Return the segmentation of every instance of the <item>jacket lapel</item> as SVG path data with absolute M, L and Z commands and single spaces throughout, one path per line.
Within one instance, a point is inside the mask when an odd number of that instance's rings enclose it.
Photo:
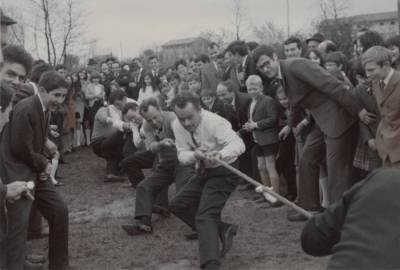
M 396 88 L 396 87 L 400 82 L 400 74 L 395 71 L 390 80 L 389 81 L 389 82 L 385 89 L 383 89 L 382 94 L 382 98 L 380 104 L 382 105 L 391 95 Z
M 47 124 L 49 123 L 46 123 L 45 114 L 44 114 L 42 106 L 38 96 L 36 94 L 34 97 L 34 103 L 35 109 L 38 113 L 43 134 L 44 135 L 48 135 L 46 134 L 47 128 Z

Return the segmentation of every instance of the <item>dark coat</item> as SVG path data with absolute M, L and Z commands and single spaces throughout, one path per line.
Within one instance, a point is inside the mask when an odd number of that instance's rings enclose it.
M 260 99 L 256 103 L 252 115 L 252 120 L 257 123 L 258 127 L 253 130 L 253 134 L 258 145 L 266 145 L 273 144 L 279 142 L 278 133 L 279 133 L 278 124 L 279 109 L 275 100 L 268 96 L 262 95 Z M 250 110 L 248 114 L 250 120 Z
M 14 108 L 10 116 L 10 122 L 4 128 L 2 135 L 0 147 L 0 161 L 2 182 L 6 184 L 17 180 L 22 181 L 29 181 L 36 180 L 37 175 L 45 170 L 48 162 L 44 152 L 48 129 L 48 119 L 46 122 L 44 112 L 38 96 L 36 95 L 21 100 Z
M 301 118 L 301 112 L 299 108 L 308 109 L 323 133 L 330 138 L 338 138 L 348 130 L 357 120 L 358 114 L 362 109 L 353 96 L 347 89 L 343 83 L 317 64 L 309 60 L 301 58 L 291 58 L 293 59 L 281 60 L 280 65 L 283 78 L 283 85 L 292 108 L 291 114 L 289 122 L 290 126 L 295 126 Z
M 398 201 L 400 186 L 400 169 L 380 169 L 374 171 L 364 180 L 354 185 L 349 191 L 345 192 L 341 200 L 327 208 L 324 212 L 313 217 L 307 222 L 303 230 L 301 238 L 302 247 L 305 252 L 314 256 L 326 256 L 332 254 L 327 269 L 400 269 L 399 242 L 398 230 L 400 226 L 400 205 Z
M 218 85 L 222 80 L 222 72 L 217 70 L 213 62 L 211 62 L 204 65 L 203 66 L 201 70 L 201 83 L 202 89 L 210 89 L 214 91 L 216 91 Z

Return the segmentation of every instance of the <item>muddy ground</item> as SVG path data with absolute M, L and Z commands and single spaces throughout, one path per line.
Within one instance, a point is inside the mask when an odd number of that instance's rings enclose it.
M 67 185 L 58 188 L 68 204 L 70 215 L 70 235 L 69 240 L 71 264 L 83 270 L 116 270 L 121 269 L 144 270 L 186 270 L 199 269 L 197 242 L 184 240 L 183 234 L 189 232 L 188 228 L 174 216 L 164 219 L 154 215 L 154 231 L 153 235 L 130 237 L 121 229 L 121 225 L 130 222 L 134 216 L 135 193 L 133 189 L 124 188 L 122 183 L 104 183 L 105 167 L 105 162 L 95 156 L 89 148 L 84 148 L 67 155 L 66 159 L 69 163 L 61 166 L 59 173 L 64 177 L 63 182 Z M 303 253 L 301 249 L 299 239 L 303 223 L 291 223 L 286 220 L 287 206 L 275 209 L 262 209 L 251 200 L 254 194 L 249 191 L 236 191 L 231 197 L 226 206 L 223 213 L 223 218 L 230 222 L 239 224 L 240 228 L 231 250 L 223 261 L 223 270 L 299 269 L 325 269 L 327 258 L 313 258 Z M 37 240 L 29 245 L 38 253 L 46 254 L 47 240 Z M 170 191 L 173 195 L 173 186 Z

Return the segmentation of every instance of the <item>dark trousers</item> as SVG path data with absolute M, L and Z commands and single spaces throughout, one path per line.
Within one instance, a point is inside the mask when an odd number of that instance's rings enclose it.
M 35 195 L 35 200 L 33 203 L 48 222 L 49 226 L 49 269 L 61 269 L 68 264 L 68 210 L 66 205 L 61 197 L 56 190 L 52 182 L 49 180 L 47 181 L 38 181 L 36 186 Z M 8 215 L 8 237 L 1 243 L 0 248 L 1 252 L 5 254 L 5 262 L 0 265 L 5 265 L 5 269 L 10 270 L 20 270 L 24 269 L 26 253 L 26 243 L 30 212 L 32 204 L 31 200 L 24 198 L 13 203 L 7 203 Z
M 118 131 L 107 137 L 97 138 L 91 142 L 92 148 L 95 154 L 100 157 L 106 159 L 107 163 L 107 169 L 106 167 L 107 174 L 118 174 L 120 169 L 119 164 L 123 158 L 122 152 L 125 142 L 123 132 Z
M 307 137 L 302 158 L 300 161 L 299 172 L 299 205 L 308 210 L 317 210 L 320 208 L 319 197 L 319 165 L 323 163 L 325 157 L 326 161 L 328 174 L 328 199 L 331 204 L 339 200 L 345 190 L 349 189 L 354 184 L 356 177 L 353 165 L 354 156 L 358 138 L 358 126 L 355 124 L 338 138 L 332 138 L 326 137 L 316 124 Z
M 320 166 L 325 161 L 326 149 L 324 135 L 318 126 L 314 125 L 307 137 L 304 145 L 302 157 L 299 162 L 299 193 L 298 200 L 300 206 L 307 210 L 315 211 L 320 209 L 319 182 Z
M 295 146 L 296 142 L 292 132 L 286 139 L 280 142 L 279 147 L 279 154 L 278 158 L 276 162 L 277 169 L 279 174 L 284 176 L 287 184 L 287 195 L 293 198 L 297 197 L 296 171 L 295 162 Z
M 239 177 L 223 167 L 209 168 L 200 176 L 192 177 L 189 181 L 177 194 L 170 204 L 170 209 L 172 213 L 192 228 L 198 232 L 199 240 L 200 263 L 202 267 L 207 263 L 211 261 L 219 262 L 219 242 L 221 237 L 230 224 L 221 221 L 221 212 L 227 200 L 240 181 Z M 237 161 L 232 166 L 237 167 Z
M 121 161 L 121 166 L 124 171 L 127 175 L 129 180 L 135 189 L 139 183 L 144 179 L 144 175 L 141 169 L 148 169 L 152 168 L 156 157 L 156 155 L 150 151 L 144 150 L 132 153 Z
M 164 162 L 155 166 L 152 173 L 141 182 L 138 184 L 136 191 L 136 201 L 135 218 L 140 219 L 145 217 L 148 221 L 152 213 L 153 202 L 157 199 L 157 202 L 161 204 L 161 206 L 168 207 L 168 188 L 174 181 L 176 178 L 177 187 L 182 187 L 194 174 L 194 168 L 186 166 L 180 166 L 176 160 L 173 165 L 172 162 Z M 166 203 L 164 202 L 166 197 Z

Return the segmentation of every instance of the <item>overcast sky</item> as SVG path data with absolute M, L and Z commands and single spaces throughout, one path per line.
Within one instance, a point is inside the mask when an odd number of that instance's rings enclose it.
M 202 30 L 211 29 L 218 30 L 222 28 L 232 29 L 232 12 L 229 7 L 230 0 L 89 0 L 88 7 L 92 12 L 87 19 L 91 35 L 98 38 L 100 51 L 112 50 L 116 55 L 120 55 L 120 46 L 122 42 L 122 51 L 124 56 L 137 54 L 141 50 L 152 44 L 162 44 L 172 39 L 197 36 Z M 272 21 L 277 25 L 286 29 L 286 0 L 244 0 L 247 4 L 247 23 L 252 30 L 252 25 L 260 25 L 267 21 Z M 310 22 L 319 15 L 319 0 L 290 0 L 290 24 L 293 31 L 310 29 Z M 348 15 L 389 11 L 397 10 L 397 0 L 349 0 L 351 7 L 348 11 Z M 245 38 L 251 39 L 252 31 L 247 30 L 244 34 Z
M 84 4 L 88 14 L 86 21 L 88 30 L 86 34 L 86 38 L 96 38 L 98 42 L 98 53 L 107 53 L 111 51 L 119 57 L 121 53 L 120 47 L 122 43 L 122 52 L 124 57 L 137 55 L 142 50 L 153 44 L 161 45 L 169 40 L 197 36 L 202 31 L 209 29 L 219 31 L 222 27 L 233 31 L 233 18 L 229 3 L 233 0 L 85 0 Z M 243 38 L 252 39 L 252 28 L 256 25 L 261 25 L 267 21 L 271 21 L 286 30 L 286 0 L 243 0 L 247 5 L 246 13 L 248 30 L 243 32 Z M 311 22 L 319 16 L 319 0 L 290 0 L 290 25 L 292 31 L 309 32 Z M 348 0 L 351 4 L 347 15 L 391 11 L 397 10 L 397 0 Z M 4 3 L 17 3 L 29 0 L 0 0 Z

